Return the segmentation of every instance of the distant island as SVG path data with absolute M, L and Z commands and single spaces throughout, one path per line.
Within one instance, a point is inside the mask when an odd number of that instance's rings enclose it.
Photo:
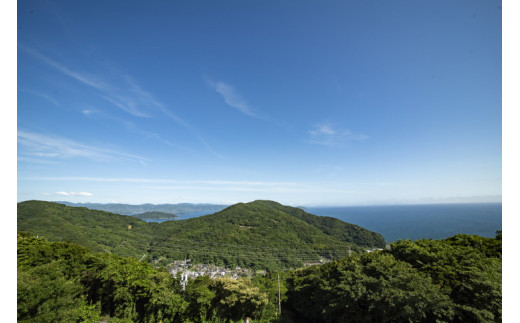
M 151 204 L 149 203 L 137 205 L 130 204 L 116 203 L 75 203 L 64 201 L 56 201 L 55 203 L 63 204 L 68 206 L 79 207 L 85 207 L 89 209 L 105 211 L 125 215 L 136 216 L 140 218 L 145 218 L 137 216 L 146 212 L 160 212 L 177 215 L 195 213 L 205 212 L 206 214 L 218 212 L 229 206 L 230 205 L 212 204 L 197 204 L 189 203 L 167 204 Z
M 148 211 L 150 212 L 145 212 L 137 214 L 131 215 L 135 217 L 136 217 L 140 219 L 177 219 L 178 217 L 176 214 L 163 212 L 157 211 Z

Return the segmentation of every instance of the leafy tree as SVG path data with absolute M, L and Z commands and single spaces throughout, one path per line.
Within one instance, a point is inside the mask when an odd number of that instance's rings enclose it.
M 186 299 L 188 303 L 187 317 L 196 322 L 204 322 L 213 318 L 214 310 L 213 305 L 216 294 L 210 288 L 211 282 L 210 278 L 206 276 L 202 276 L 190 281 L 186 288 Z
M 215 297 L 213 300 L 213 306 L 218 316 L 227 320 L 238 320 L 247 316 L 248 316 L 254 319 L 260 317 L 263 309 L 268 303 L 268 299 L 266 293 L 261 293 L 257 287 L 253 286 L 252 282 L 246 279 L 236 280 L 229 278 L 222 278 L 211 281 L 210 288 L 215 293 Z
M 64 265 L 55 261 L 51 263 L 43 264 L 28 270 L 19 270 L 17 277 L 17 316 L 19 322 L 74 322 L 82 315 L 78 307 L 80 307 L 85 304 L 85 300 L 81 296 L 83 290 L 82 286 L 75 281 L 67 279 L 63 273 Z
M 176 322 L 182 320 L 182 315 L 187 306 L 177 288 L 175 279 L 168 272 L 154 269 L 149 264 L 140 262 L 133 258 L 123 258 L 108 254 L 93 253 L 75 244 L 59 242 L 50 242 L 44 239 L 31 237 L 26 234 L 19 234 L 18 239 L 18 321 L 53 322 L 97 321 L 101 313 L 107 314 L 114 320 L 120 319 L 128 321 L 151 322 L 160 321 L 165 322 Z
M 444 240 L 432 240 L 424 239 L 413 242 L 409 241 L 399 241 L 391 245 L 391 254 L 397 259 L 407 262 L 420 271 L 430 275 L 434 283 L 440 286 L 444 294 L 448 295 L 455 304 L 455 320 L 463 322 L 468 320 L 477 322 L 494 321 L 501 321 L 501 290 L 502 286 L 501 263 L 502 248 L 500 238 L 493 239 L 467 235 L 458 235 Z
M 432 284 L 431 279 L 415 270 L 408 264 L 396 260 L 390 255 L 382 253 L 375 253 L 347 258 L 319 267 L 312 267 L 294 272 L 294 276 L 289 281 L 289 287 L 287 304 L 290 310 L 296 313 L 301 321 L 316 322 L 330 322 L 343 321 L 360 322 L 377 321 L 381 322 L 398 321 L 424 321 L 449 320 L 453 315 L 452 305 L 448 297 L 442 294 L 437 286 Z
M 96 305 L 96 304 L 89 305 L 85 304 L 82 304 L 79 308 L 79 314 L 80 318 L 79 321 L 83 323 L 97 323 L 101 321 L 101 317 L 99 313 L 99 309 Z

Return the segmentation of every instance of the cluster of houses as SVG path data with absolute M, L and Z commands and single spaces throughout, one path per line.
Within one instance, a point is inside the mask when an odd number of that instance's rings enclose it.
M 368 254 L 369 253 L 376 251 L 383 251 L 383 249 L 381 248 L 374 248 L 365 250 Z
M 207 276 L 212 279 L 225 277 L 229 277 L 233 279 L 237 279 L 240 277 L 251 276 L 255 273 L 253 270 L 245 268 L 237 267 L 233 269 L 206 264 L 191 264 L 191 259 L 185 260 L 178 260 L 173 262 L 170 266 L 169 270 L 172 275 L 177 276 L 178 273 L 181 273 L 181 280 L 186 282 L 189 278 L 193 279 L 202 276 Z
M 235 269 L 231 269 L 208 264 L 192 264 L 190 259 L 185 260 L 179 260 L 175 261 L 169 265 L 169 270 L 172 275 L 176 276 L 180 273 L 181 277 L 180 277 L 184 287 L 188 280 L 189 279 L 194 279 L 201 276 L 207 276 L 212 279 L 225 277 L 229 277 L 233 279 L 237 279 L 241 277 L 247 277 L 255 275 L 255 271 L 246 268 L 236 267 Z M 332 261 L 329 259 L 321 258 L 316 261 L 306 262 L 302 265 L 306 266 L 320 265 Z M 384 250 L 380 248 L 374 248 L 365 250 L 367 253 Z M 256 274 L 265 274 L 265 271 L 256 271 Z

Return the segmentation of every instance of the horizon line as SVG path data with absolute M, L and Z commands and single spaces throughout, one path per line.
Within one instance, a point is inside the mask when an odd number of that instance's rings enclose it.
M 203 204 L 210 205 L 229 206 L 242 203 L 245 204 L 251 203 L 257 201 L 272 201 L 284 205 L 302 209 L 316 207 L 370 207 L 393 206 L 433 205 L 470 204 L 502 204 L 502 200 L 498 201 L 474 201 L 470 202 L 466 201 L 456 201 L 448 202 L 450 201 L 434 202 L 385 202 L 369 204 L 319 204 L 315 203 L 306 205 L 297 203 L 282 203 L 274 200 L 262 199 L 258 199 L 246 202 L 221 203 L 203 202 L 186 202 L 170 203 L 166 202 L 158 203 L 138 203 L 112 202 L 74 202 L 62 200 L 48 200 L 29 199 L 16 202 L 19 203 L 30 201 L 39 201 L 57 203 L 86 204 L 98 204 L 107 205 L 120 204 L 136 206 L 143 205 L 167 205 L 190 204 L 200 205 Z

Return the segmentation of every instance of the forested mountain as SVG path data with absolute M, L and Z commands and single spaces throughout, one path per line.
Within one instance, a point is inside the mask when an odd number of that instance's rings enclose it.
M 75 203 L 63 201 L 56 201 L 56 203 L 77 207 L 85 207 L 91 209 L 105 211 L 125 215 L 133 215 L 146 212 L 155 212 L 153 211 L 177 214 L 182 214 L 196 212 L 207 212 L 207 214 L 213 213 L 221 210 L 227 207 L 229 205 L 211 204 L 195 204 L 189 203 L 167 204 L 142 204 L 138 205 L 117 203 Z
M 385 243 L 381 235 L 335 219 L 308 214 L 300 209 L 289 207 L 270 201 L 258 201 L 236 204 L 216 213 L 196 218 L 158 223 L 148 223 L 132 217 L 84 208 L 72 207 L 52 202 L 34 201 L 26 201 L 18 204 L 18 230 L 44 236 L 53 241 L 71 241 L 88 247 L 95 251 L 103 251 L 150 261 L 160 260 L 165 264 L 171 260 L 188 258 L 195 262 L 222 265 L 231 267 L 236 266 L 263 269 L 297 268 L 305 263 L 342 257 L 352 252 L 359 252 L 365 248 L 384 247 Z
M 162 223 L 161 231 L 169 234 L 161 240 L 157 238 L 151 248 L 152 253 L 167 253 L 176 259 L 184 253 L 187 257 L 203 262 L 231 266 L 237 265 L 245 267 L 261 268 L 266 267 L 275 268 L 281 264 L 285 267 L 299 267 L 302 263 L 345 256 L 350 251 L 357 252 L 369 247 L 385 247 L 385 242 L 381 235 L 341 221 L 332 221 L 328 218 L 308 214 L 301 210 L 270 201 L 256 201 L 249 203 L 238 203 L 214 214 L 181 221 Z M 347 233 L 343 236 L 331 234 L 321 228 L 325 227 L 330 231 L 351 230 L 351 236 Z M 304 216 L 309 222 L 302 220 Z
M 74 242 L 98 252 L 107 252 L 129 257 L 142 257 L 146 252 L 154 233 L 154 227 L 157 223 L 148 223 L 137 218 L 133 217 L 79 207 L 73 207 L 52 202 L 36 201 L 28 201 L 18 203 L 17 227 L 19 231 L 28 232 L 34 235 L 44 236 L 52 241 L 69 241 Z
M 326 234 L 345 242 L 351 242 L 360 246 L 373 247 L 373 246 L 384 247 L 384 240 L 381 235 L 365 229 L 357 225 L 344 222 L 336 218 L 324 216 L 318 216 L 305 212 L 302 208 L 289 207 L 273 201 L 255 201 L 256 205 L 261 205 L 275 209 L 290 215 L 304 221 L 309 224 L 321 230 Z

